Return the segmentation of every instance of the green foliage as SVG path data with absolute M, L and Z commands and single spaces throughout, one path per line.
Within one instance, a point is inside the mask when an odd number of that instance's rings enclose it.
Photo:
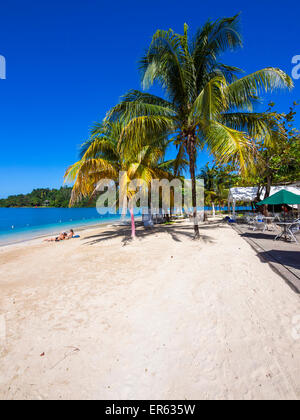
M 59 189 L 52 189 L 46 188 L 34 189 L 31 193 L 27 194 L 22 194 L 10 196 L 5 199 L 0 199 L 0 207 L 55 207 L 57 208 L 68 207 L 70 198 L 71 196 L 72 188 L 67 187 L 63 187 Z M 84 207 L 93 206 L 96 204 L 93 202 L 90 203 L 88 200 L 82 200 L 78 206 L 79 207 Z
M 197 211 L 195 175 L 197 153 L 206 148 L 220 164 L 234 163 L 236 168 L 245 173 L 253 163 L 254 140 L 264 137 L 271 138 L 272 132 L 269 122 L 263 115 L 253 112 L 255 104 L 259 101 L 261 94 L 278 89 L 294 87 L 291 78 L 280 69 L 268 67 L 241 78 L 237 76 L 242 70 L 220 63 L 220 56 L 227 51 L 242 47 L 238 16 L 216 20 L 215 22 L 209 21 L 197 31 L 194 37 L 189 36 L 187 23 L 182 34 L 176 33 L 172 30 L 159 30 L 154 34 L 150 45 L 140 63 L 140 70 L 143 88 L 147 89 L 157 82 L 164 92 L 163 98 L 147 93 L 132 90 L 107 114 L 106 121 L 121 121 L 126 125 L 120 140 L 124 147 L 129 149 L 141 143 L 146 136 L 154 139 L 161 136 L 172 138 L 174 144 L 181 149 L 189 163 L 190 175 L 192 182 L 192 198 L 195 238 L 199 237 L 199 230 L 196 215 Z
M 113 180 L 119 185 L 119 176 L 122 171 L 124 174 L 121 181 L 125 184 L 118 186 L 127 188 L 127 198 L 130 202 L 131 198 L 135 195 L 135 187 L 131 186 L 131 180 L 140 179 L 144 181 L 145 185 L 149 186 L 152 179 L 172 178 L 174 174 L 179 175 L 180 171 L 184 164 L 178 156 L 175 160 L 164 161 L 165 148 L 168 142 L 166 138 L 161 137 L 157 137 L 155 141 L 146 137 L 138 146 L 128 148 L 124 148 L 120 143 L 120 138 L 123 134 L 124 126 L 119 122 L 113 122 L 104 124 L 97 124 L 93 127 L 90 140 L 82 145 L 81 151 L 80 155 L 81 159 L 68 168 L 65 175 L 66 182 L 74 183 L 70 201 L 70 207 L 84 198 L 93 197 L 97 192 L 97 186 L 100 180 L 107 179 Z
M 216 164 L 212 165 L 206 164 L 205 167 L 200 170 L 200 174 L 196 177 L 204 180 L 205 192 L 205 205 L 211 206 L 212 203 L 218 204 L 220 206 L 227 204 L 227 200 L 229 189 L 234 185 L 237 180 L 236 172 L 234 172 L 232 166 L 227 166 Z
M 273 180 L 276 184 L 283 182 L 290 182 L 299 181 L 300 177 L 300 133 L 294 126 L 295 115 L 296 115 L 295 109 L 298 104 L 295 101 L 287 114 L 278 114 L 278 119 L 283 135 L 274 139 L 274 144 L 268 147 L 264 144 L 261 145 L 262 151 L 262 157 L 266 165 L 266 170 L 270 172 Z
M 107 115 L 106 120 L 123 121 L 126 125 L 121 142 L 129 148 L 141 141 L 147 135 L 153 138 L 169 135 L 177 146 L 183 145 L 185 154 L 189 159 L 191 176 L 193 180 L 196 155 L 205 146 L 220 163 L 234 162 L 237 168 L 245 171 L 253 161 L 253 152 L 254 140 L 272 137 L 272 129 L 269 115 L 252 112 L 263 93 L 278 89 L 294 87 L 291 78 L 278 68 L 266 68 L 240 78 L 237 76 L 242 70 L 218 62 L 220 55 L 227 50 L 233 50 L 242 46 L 238 16 L 213 21 L 209 21 L 191 38 L 188 32 L 188 27 L 185 23 L 183 35 L 170 30 L 158 30 L 154 35 L 151 43 L 140 63 L 140 70 L 143 88 L 148 89 L 155 82 L 161 86 L 165 94 L 163 98 L 145 92 L 131 91 L 124 95 L 121 101 Z
M 265 113 L 266 118 L 270 120 L 270 125 L 274 127 L 270 138 L 264 138 L 256 142 L 256 150 L 255 165 L 252 171 L 249 173 L 247 178 L 241 178 L 240 182 L 244 185 L 255 185 L 259 187 L 267 187 L 266 197 L 268 196 L 269 190 L 271 185 L 275 185 L 295 182 L 300 180 L 300 132 L 294 126 L 295 117 L 296 113 L 295 109 L 298 104 L 295 101 L 290 108 L 288 113 L 277 113 L 273 111 L 274 103 L 269 103 L 269 108 Z
M 214 157 L 216 164 L 213 168 L 206 167 L 207 185 L 206 199 L 211 202 L 223 203 L 231 185 L 245 181 L 241 174 L 247 174 L 251 171 L 251 177 L 256 179 L 259 165 L 263 162 L 262 156 L 265 149 L 272 147 L 286 137 L 281 119 L 273 112 L 260 113 L 254 112 L 262 94 L 284 88 L 290 89 L 294 86 L 291 78 L 278 68 L 265 68 L 240 78 L 242 70 L 219 62 L 220 56 L 228 50 L 234 50 L 242 46 L 238 16 L 213 21 L 209 21 L 190 38 L 186 23 L 182 35 L 170 30 L 159 30 L 154 34 L 151 43 L 139 63 L 143 89 L 149 89 L 155 82 L 161 87 L 164 93 L 163 97 L 135 90 L 128 91 L 118 104 L 109 111 L 104 121 L 94 127 L 90 140 L 82 146 L 80 159 L 66 171 L 66 178 L 74 184 L 71 203 L 94 194 L 97 181 L 104 177 L 115 179 L 121 169 L 130 169 L 129 179 L 139 174 L 148 181 L 159 171 L 167 171 L 177 177 L 188 164 L 192 181 L 192 190 L 194 213 L 196 217 L 196 194 L 195 179 L 197 155 L 205 147 Z M 177 147 L 177 158 L 164 163 L 166 148 L 171 142 Z M 291 141 L 288 156 L 293 153 L 297 156 L 298 150 Z M 291 161 L 280 162 L 280 168 L 294 166 Z M 278 165 L 278 151 L 272 158 L 272 165 Z M 195 237 L 197 236 L 198 228 L 195 216 Z M 214 178 L 213 183 L 208 180 L 212 174 Z M 252 170 L 254 162 L 256 170 Z
M 268 120 L 270 129 L 271 137 L 266 136 L 261 139 L 254 139 L 255 149 L 254 166 L 244 175 L 237 172 L 235 165 L 231 164 L 225 166 L 216 164 L 212 166 L 206 165 L 200 172 L 198 178 L 204 179 L 205 185 L 205 203 L 210 206 L 212 202 L 219 203 L 225 201 L 229 188 L 235 186 L 258 186 L 258 198 L 262 189 L 265 188 L 265 197 L 269 196 L 271 186 L 296 182 L 300 180 L 300 133 L 294 126 L 296 113 L 295 109 L 298 104 L 295 101 L 290 108 L 288 113 L 280 113 L 274 112 L 275 103 L 270 103 L 267 111 L 262 114 L 264 120 Z

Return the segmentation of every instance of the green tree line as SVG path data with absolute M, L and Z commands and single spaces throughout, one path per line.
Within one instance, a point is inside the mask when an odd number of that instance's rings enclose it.
M 5 199 L 0 199 L 0 207 L 54 207 L 59 208 L 68 207 L 71 196 L 72 188 L 68 187 L 62 187 L 59 189 L 54 189 L 44 188 L 34 189 L 30 194 L 24 194 L 12 195 Z M 77 203 L 76 207 L 86 207 L 95 206 L 95 202 L 88 199 L 84 199 L 79 203 Z

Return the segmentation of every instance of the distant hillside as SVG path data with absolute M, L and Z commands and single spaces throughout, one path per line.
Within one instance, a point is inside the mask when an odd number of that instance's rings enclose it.
M 5 199 L 0 199 L 0 207 L 55 207 L 57 208 L 68 207 L 71 194 L 72 188 L 68 187 L 63 187 L 59 189 L 50 189 L 46 188 L 34 189 L 31 193 L 27 194 L 22 194 L 10 196 Z M 89 202 L 88 199 L 77 204 L 76 207 L 90 207 L 95 206 L 95 201 Z

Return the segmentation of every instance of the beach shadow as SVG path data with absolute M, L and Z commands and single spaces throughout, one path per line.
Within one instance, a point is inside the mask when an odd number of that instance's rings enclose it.
M 256 239 L 263 239 L 270 240 L 274 240 L 278 233 L 274 232 L 270 233 L 266 233 L 257 231 L 251 232 L 245 232 L 240 234 L 241 237 Z
M 299 277 L 300 275 L 300 251 L 280 250 L 272 249 L 272 250 L 265 252 L 258 253 L 258 256 L 263 260 L 268 262 L 279 263 L 283 265 L 294 269 L 299 270 Z
M 227 228 L 228 224 L 225 222 L 222 221 L 217 223 L 211 222 L 213 223 L 205 224 L 205 223 L 199 226 L 200 229 L 213 229 L 224 228 L 226 226 Z
M 144 228 L 142 223 L 136 223 L 137 233 L 137 238 L 140 240 L 162 233 L 166 233 L 176 242 L 182 242 L 184 238 L 192 240 L 194 236 L 193 231 L 193 226 L 182 226 L 174 224 L 175 225 L 156 225 L 152 228 Z M 117 238 L 121 240 L 121 243 L 125 246 L 132 242 L 131 239 L 131 229 L 130 224 L 129 226 L 119 227 L 117 229 L 113 229 L 107 230 L 95 235 L 88 236 L 82 239 L 86 245 L 93 245 L 113 239 Z M 207 226 L 202 228 L 200 225 L 200 232 L 201 240 L 207 243 L 213 243 L 215 242 L 213 238 L 207 235 L 201 234 L 201 229 L 207 229 Z

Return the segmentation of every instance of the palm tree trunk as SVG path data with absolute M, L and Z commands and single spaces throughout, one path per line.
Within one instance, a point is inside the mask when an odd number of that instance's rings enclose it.
M 191 137 L 193 136 L 188 136 L 188 141 L 187 145 L 189 158 L 190 173 L 192 184 L 192 200 L 193 212 L 194 234 L 194 239 L 198 239 L 200 237 L 199 230 L 197 215 L 197 200 L 196 187 L 195 166 L 195 154 L 196 156 L 195 140 Z
M 212 204 L 212 214 L 214 218 L 216 215 L 215 207 L 215 203 L 213 201 Z
M 174 193 L 172 189 L 171 190 L 171 195 L 170 200 L 171 198 L 170 205 L 170 220 L 171 222 L 173 216 L 174 210 L 173 212 L 174 208 Z
M 131 217 L 131 235 L 132 239 L 135 239 L 136 238 L 135 229 L 135 222 L 133 208 L 130 207 L 129 210 Z

